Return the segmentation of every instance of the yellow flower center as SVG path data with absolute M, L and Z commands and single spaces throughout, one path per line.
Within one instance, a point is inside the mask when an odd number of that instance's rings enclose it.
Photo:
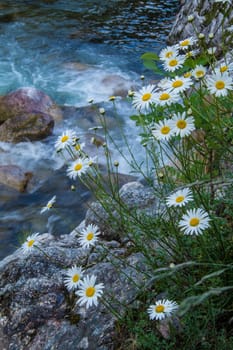
M 48 209 L 51 209 L 53 205 L 52 203 L 48 203 L 47 206 Z
M 161 100 L 168 100 L 170 97 L 171 96 L 167 93 L 162 93 L 159 98 Z
M 69 138 L 67 135 L 64 135 L 61 139 L 62 144 L 63 143 L 66 142 Z
M 170 128 L 169 126 L 163 126 L 160 131 L 161 131 L 162 134 L 165 135 L 169 133 L 171 129 Z
M 222 73 L 228 70 L 228 66 L 225 65 L 220 67 L 220 72 Z
M 195 217 L 189 220 L 191 221 L 189 222 L 190 226 L 195 227 L 196 225 L 197 227 L 200 222 L 200 219 Z
M 183 129 L 187 126 L 187 122 L 185 120 L 181 119 L 176 122 L 176 125 L 179 129 Z
M 28 247 L 32 247 L 35 241 L 36 240 L 32 239 L 27 242 Z
M 185 200 L 185 197 L 181 195 L 182 196 L 178 196 L 175 201 L 177 202 L 175 203 L 179 203 L 183 202 L 184 198 Z
M 190 44 L 190 40 L 187 39 L 183 41 L 180 43 L 180 46 L 184 47 L 189 45 Z
M 152 95 L 151 93 L 145 93 L 142 97 L 142 101 L 145 101 L 143 102 L 150 100 L 150 99 Z
M 175 89 L 176 88 L 183 86 L 184 82 L 183 84 L 183 81 L 179 80 L 176 80 L 176 81 L 172 83 L 172 85 Z
M 202 70 L 197 70 L 199 71 L 195 71 L 197 72 L 195 73 L 197 78 L 200 78 L 204 76 L 205 72 Z
M 171 58 L 173 56 L 173 52 L 172 51 L 168 51 L 165 55 L 166 58 Z
M 77 171 L 81 170 L 83 166 L 81 165 L 83 164 L 79 163 L 75 165 L 74 170 Z
M 178 63 L 179 62 L 175 59 L 171 59 L 173 60 L 169 61 L 169 66 L 173 67 L 177 65 Z
M 164 312 L 165 308 L 163 305 L 157 305 L 155 308 L 155 312 L 159 313 Z
M 74 276 L 73 274 L 72 281 L 75 283 L 79 281 L 80 277 L 78 274 L 75 274 Z
M 93 239 L 94 235 L 91 231 L 90 233 L 87 234 L 86 238 L 89 242 L 90 241 Z
M 95 288 L 92 286 L 91 286 L 87 288 L 86 291 L 86 296 L 89 297 L 93 297 L 95 293 Z
M 192 73 L 190 72 L 186 72 L 185 74 L 184 72 L 184 77 L 187 78 L 191 77 Z
M 216 89 L 220 90 L 225 88 L 225 84 L 224 81 L 220 80 L 216 82 L 215 85 Z

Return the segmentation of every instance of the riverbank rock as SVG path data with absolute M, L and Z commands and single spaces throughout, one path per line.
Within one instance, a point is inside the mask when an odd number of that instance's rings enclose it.
M 20 192 L 25 192 L 29 182 L 33 175 L 31 172 L 25 172 L 19 167 L 15 165 L 1 165 L 0 168 L 0 183 L 5 185 L 11 188 L 15 189 Z
M 228 29 L 232 24 L 233 14 L 233 9 L 231 4 L 226 3 L 224 4 L 220 2 L 216 3 L 214 1 L 204 0 L 181 0 L 181 7 L 180 11 L 177 16 L 174 24 L 170 33 L 168 37 L 168 44 L 174 44 L 181 40 L 192 36 L 196 33 L 203 33 L 205 36 L 205 40 L 209 42 L 210 46 L 217 46 L 219 55 L 221 54 L 222 46 L 224 41 L 229 34 Z M 193 20 L 191 23 L 188 19 L 189 16 L 193 16 Z M 213 33 L 213 37 L 210 41 L 209 36 L 210 33 Z M 224 27 L 222 22 L 224 16 Z M 229 46 L 229 39 L 228 44 Z
M 0 330 L 2 349 L 21 350 L 36 350 L 47 349 L 68 350 L 72 349 L 107 350 L 114 350 L 114 342 L 116 315 L 123 314 L 123 304 L 133 303 L 137 294 L 143 288 L 145 267 L 143 255 L 139 253 L 129 253 L 115 241 L 107 242 L 102 241 L 100 246 L 93 249 L 82 250 L 79 245 L 76 238 L 69 235 L 57 239 L 49 234 L 42 234 L 40 240 L 41 249 L 46 253 L 35 249 L 30 255 L 23 255 L 20 249 L 10 256 L 0 262 Z M 107 301 L 110 295 L 114 298 L 110 300 L 110 307 L 116 311 L 115 316 L 100 299 L 99 306 L 87 308 L 77 305 L 73 293 L 68 293 L 63 283 L 65 268 L 73 266 L 74 263 L 85 268 L 85 275 L 97 275 L 97 283 L 104 283 L 104 297 Z
M 52 132 L 54 125 L 54 121 L 50 115 L 39 112 L 33 112 L 31 113 L 26 113 L 9 118 L 4 123 L 0 125 L 0 141 L 17 143 L 17 142 L 41 140 L 52 134 Z
M 25 88 L 20 88 L 4 96 L 0 97 L 0 124 L 10 118 L 24 114 L 36 113 L 40 112 L 48 115 L 52 117 L 54 121 L 58 121 L 62 119 L 62 113 L 61 111 L 52 100 L 50 97 L 43 92 L 33 87 L 23 87 Z
M 157 214 L 159 209 L 159 201 L 154 194 L 152 189 L 144 185 L 137 181 L 132 181 L 127 183 L 122 186 L 119 192 L 119 200 L 121 200 L 121 210 L 117 205 L 117 203 L 113 200 L 109 200 L 109 203 L 105 206 L 98 202 L 91 203 L 90 207 L 87 211 L 85 219 L 86 223 L 89 224 L 91 223 L 97 225 L 100 229 L 103 236 L 105 240 L 112 240 L 112 239 L 120 241 L 125 239 L 125 237 L 121 235 L 124 231 L 123 227 L 124 226 L 120 227 L 121 217 L 122 214 L 122 223 L 123 225 L 124 215 L 128 212 L 135 213 L 135 215 L 139 215 L 143 213 L 152 216 Z M 131 217 L 128 215 L 128 219 Z

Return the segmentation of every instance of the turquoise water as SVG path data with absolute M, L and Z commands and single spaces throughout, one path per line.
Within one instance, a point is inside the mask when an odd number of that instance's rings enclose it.
M 139 56 L 148 50 L 158 52 L 165 44 L 166 37 L 170 30 L 174 17 L 178 10 L 178 1 L 93 1 L 57 1 L 53 0 L 33 1 L 0 1 L 0 94 L 3 95 L 20 87 L 32 86 L 44 91 L 59 105 L 77 107 L 85 106 L 90 98 L 99 103 L 106 101 L 113 91 L 111 84 L 106 87 L 106 79 L 116 76 L 135 85 L 140 83 L 140 75 L 151 76 L 144 68 Z M 85 203 L 90 199 L 90 195 L 84 187 L 80 187 L 78 193 L 69 192 L 70 184 L 65 175 L 62 187 L 61 174 L 56 171 L 62 166 L 54 156 L 53 143 L 63 127 L 76 127 L 77 121 L 72 117 L 61 125 L 55 128 L 53 136 L 41 142 L 16 144 L 13 148 L 10 144 L 0 143 L 0 164 L 15 164 L 35 173 L 41 168 L 47 174 L 49 168 L 53 169 L 47 188 L 41 179 L 31 193 L 19 194 L 12 191 L 7 192 L 1 187 L 0 211 L 1 215 L 0 230 L 0 259 L 12 252 L 19 243 L 22 232 L 49 231 L 57 234 L 68 233 L 83 219 L 86 208 Z M 39 208 L 45 204 L 56 193 L 61 213 L 43 217 L 38 214 Z M 124 107 L 125 126 L 134 136 L 133 124 L 128 124 L 127 118 L 131 111 Z M 72 210 L 71 221 L 65 222 L 59 216 L 67 217 Z M 64 196 L 67 192 L 65 201 L 58 199 Z M 115 129 L 115 137 L 119 137 Z

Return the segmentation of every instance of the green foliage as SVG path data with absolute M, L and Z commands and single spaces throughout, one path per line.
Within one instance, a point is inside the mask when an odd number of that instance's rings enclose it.
M 197 54 L 189 55 L 182 47 L 181 55 L 182 66 L 175 69 L 168 65 L 166 72 L 162 68 L 168 61 L 161 62 L 157 54 L 150 52 L 143 54 L 141 58 L 145 67 L 167 79 L 160 82 L 165 95 L 158 97 L 157 87 L 140 90 L 141 96 L 137 102 L 137 111 L 130 117 L 137 125 L 145 158 L 140 164 L 129 146 L 127 138 L 123 138 L 129 151 L 130 161 L 123 153 L 111 137 L 106 127 L 106 121 L 103 113 L 98 114 L 105 133 L 104 151 L 106 156 L 107 169 L 104 175 L 97 163 L 93 165 L 91 171 L 81 178 L 85 185 L 90 188 L 106 213 L 111 229 L 118 231 L 122 244 L 129 243 L 126 255 L 135 252 L 142 254 L 147 270 L 134 265 L 136 271 L 145 275 L 144 282 L 140 287 L 134 303 L 126 308 L 117 325 L 118 349 L 135 349 L 224 350 L 233 347 L 233 335 L 230 325 L 233 315 L 233 264 L 233 195 L 232 163 L 233 157 L 233 91 L 233 82 L 229 75 L 221 72 L 215 58 L 208 50 L 208 43 L 203 39 L 196 38 Z M 127 205 L 121 197 L 118 167 L 111 159 L 111 146 L 119 151 L 120 156 L 131 166 L 132 172 L 140 177 L 157 199 L 157 205 L 141 209 L 133 205 Z M 148 316 L 148 307 L 156 302 L 162 294 L 162 299 L 175 300 L 180 305 L 175 317 L 180 327 L 173 327 L 172 318 L 168 318 L 168 337 L 164 340 L 159 329 L 160 322 L 156 319 L 150 320 Z M 189 189 L 191 198 L 186 197 L 177 193 Z M 203 75 L 195 74 L 195 68 L 201 65 L 203 70 Z M 187 88 L 174 91 L 183 84 L 187 83 Z M 205 218 L 201 217 L 199 210 L 205 212 Z M 185 72 L 191 76 L 184 81 Z M 226 89 L 227 79 L 231 82 Z M 177 195 L 175 199 L 171 199 L 171 195 Z M 177 84 L 172 85 L 174 77 Z M 135 95 L 132 99 L 135 106 Z M 165 87 L 168 82 L 170 88 Z M 82 152 L 82 156 L 89 157 Z

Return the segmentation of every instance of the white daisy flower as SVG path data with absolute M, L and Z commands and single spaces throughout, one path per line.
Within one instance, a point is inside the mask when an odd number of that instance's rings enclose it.
M 162 49 L 159 55 L 159 58 L 164 61 L 164 60 L 171 59 L 173 57 L 179 56 L 178 55 L 179 51 L 178 50 L 178 46 L 176 45 L 172 46 L 167 46 L 166 48 Z
M 195 68 L 195 69 L 192 70 L 192 74 L 196 79 L 200 79 L 204 77 L 205 76 L 207 71 L 205 67 L 201 65 L 197 65 Z
M 154 305 L 150 305 L 147 311 L 148 311 L 149 317 L 152 320 L 156 319 L 157 320 L 162 320 L 167 317 L 170 317 L 174 311 L 175 312 L 178 308 L 178 304 L 176 302 L 163 299 L 165 300 L 158 300 Z
M 73 141 L 76 137 L 76 135 L 74 131 L 72 130 L 67 130 L 63 132 L 61 136 L 58 137 L 56 142 L 55 145 L 56 150 L 62 150 L 69 146 L 72 146 Z
M 139 90 L 139 92 L 135 92 L 133 96 L 133 100 L 132 103 L 134 107 L 138 110 L 143 110 L 145 111 L 149 109 L 152 102 L 153 104 L 154 100 L 155 85 L 148 85 Z
M 170 71 L 172 72 L 180 68 L 181 68 L 185 61 L 185 55 L 178 55 L 180 56 L 175 56 L 169 59 L 165 60 L 163 64 L 164 68 L 166 71 Z
M 83 271 L 82 267 L 78 267 L 75 265 L 74 265 L 66 271 L 66 276 L 64 279 L 64 283 L 68 290 L 71 291 L 77 288 L 77 287 L 80 283 L 83 276 L 84 271 Z
M 154 124 L 152 130 L 152 135 L 158 140 L 169 140 L 174 134 L 174 123 L 173 121 L 169 119 L 166 119 L 164 120 Z
M 21 249 L 22 249 L 24 254 L 31 253 L 32 250 L 37 246 L 39 246 L 39 242 L 38 244 L 39 238 L 38 240 L 39 233 L 35 233 L 27 237 L 26 241 L 22 244 Z
M 170 80 L 168 77 L 166 77 L 162 79 L 158 82 L 157 86 L 163 90 L 164 88 L 165 90 L 168 83 Z
M 170 105 L 173 103 L 179 102 L 181 98 L 180 97 L 177 91 L 165 90 L 163 91 L 157 92 L 154 97 L 155 101 L 155 103 L 161 106 Z
M 166 83 L 165 81 L 164 84 L 164 88 L 170 91 L 173 90 L 179 93 L 184 91 L 191 87 L 193 83 L 191 79 L 192 78 L 187 78 L 180 76 L 181 77 L 177 76 L 175 78 L 171 79 L 167 79 Z
M 218 97 L 222 96 L 226 96 L 228 94 L 228 90 L 232 90 L 233 88 L 233 83 L 232 78 L 227 74 L 229 73 L 225 72 L 223 73 L 219 73 L 213 74 L 207 77 L 206 80 L 207 87 L 208 91 Z
M 210 226 L 209 223 L 210 219 L 208 213 L 206 212 L 202 209 L 198 208 L 199 209 L 194 209 L 188 210 L 186 214 L 185 213 L 179 223 L 179 226 L 186 236 L 187 235 L 197 235 L 201 234 L 203 230 L 204 230 Z
M 220 64 L 213 70 L 217 73 L 232 72 L 233 70 L 233 62 L 226 62 L 228 61 L 225 62 Z
M 178 112 L 178 113 L 173 116 L 172 120 L 174 123 L 174 132 L 176 135 L 180 135 L 181 138 L 186 136 L 190 135 L 193 130 L 195 130 L 194 119 L 192 116 L 186 117 L 185 112 L 181 113 Z
M 193 200 L 193 197 L 192 192 L 189 188 L 185 188 L 180 190 L 179 190 L 174 193 L 173 193 L 166 198 L 166 204 L 169 206 L 167 207 L 178 206 L 180 207 L 183 206 L 187 203 Z
M 78 241 L 83 248 L 89 248 L 90 246 L 94 246 L 98 240 L 98 235 L 99 237 L 100 233 L 98 226 L 92 224 L 88 224 L 86 228 L 82 229 L 79 235 Z
M 179 47 L 182 49 L 189 49 L 190 47 L 191 46 L 195 44 L 197 40 L 193 37 L 188 37 L 190 38 L 187 38 L 183 40 L 182 39 L 179 43 Z
M 75 180 L 78 177 L 76 176 L 80 176 L 86 172 L 88 172 L 87 171 L 89 167 L 88 160 L 86 157 L 85 159 L 80 157 L 81 158 L 79 158 L 71 163 L 67 170 L 67 174 L 70 178 Z
M 53 196 L 51 200 L 49 200 L 47 204 L 45 205 L 47 206 L 42 207 L 41 211 L 40 212 L 41 214 L 45 212 L 50 210 L 54 205 L 54 204 L 56 201 L 56 196 Z
M 87 276 L 82 280 L 84 281 L 80 281 L 79 288 L 75 293 L 79 298 L 77 302 L 77 304 L 83 305 L 86 304 L 86 308 L 88 308 L 93 305 L 97 306 L 98 304 L 98 298 L 102 296 L 104 287 L 103 283 L 96 284 L 96 277 L 97 276 L 93 275 L 91 277 Z

